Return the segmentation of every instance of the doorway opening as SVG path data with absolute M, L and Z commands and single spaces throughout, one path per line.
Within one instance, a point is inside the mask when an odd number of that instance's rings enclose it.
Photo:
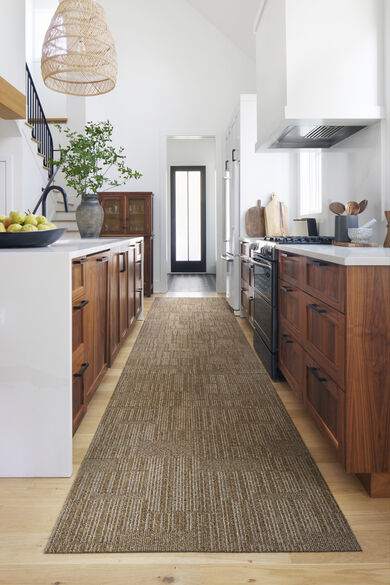
M 206 167 L 184 166 L 171 166 L 171 273 L 193 273 L 206 271 Z
M 175 135 L 167 138 L 168 203 L 169 201 L 167 253 L 166 261 L 167 271 L 168 292 L 215 292 L 217 237 L 216 221 L 217 223 L 216 142 L 215 136 L 195 136 Z

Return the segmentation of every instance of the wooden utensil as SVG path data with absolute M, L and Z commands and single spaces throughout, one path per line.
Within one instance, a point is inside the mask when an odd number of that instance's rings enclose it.
M 358 215 L 359 213 L 360 208 L 359 203 L 358 203 L 354 201 L 348 201 L 345 207 L 346 213 L 348 215 Z
M 388 211 L 384 211 L 387 222 L 387 229 L 388 229 L 386 238 L 384 243 L 384 247 L 390 248 L 390 210 L 386 210 Z
M 256 207 L 252 207 L 247 210 L 245 220 L 246 218 L 246 232 L 249 237 L 262 237 L 266 235 L 265 226 L 264 207 L 261 206 L 261 200 L 258 200 Z
M 265 208 L 265 221 L 266 235 L 277 236 L 288 235 L 288 213 L 287 206 L 279 201 L 276 194 L 272 192 L 270 201 Z
M 344 204 L 337 202 L 332 202 L 329 206 L 329 208 L 333 213 L 337 215 L 341 215 L 344 213 L 345 209 L 345 208 Z
M 368 202 L 368 200 L 362 200 L 359 204 L 359 214 L 363 212 L 367 208 Z

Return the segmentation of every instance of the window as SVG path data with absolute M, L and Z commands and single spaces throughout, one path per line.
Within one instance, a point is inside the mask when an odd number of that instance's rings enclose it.
M 302 216 L 321 213 L 322 209 L 322 164 L 321 151 L 300 152 L 300 215 Z

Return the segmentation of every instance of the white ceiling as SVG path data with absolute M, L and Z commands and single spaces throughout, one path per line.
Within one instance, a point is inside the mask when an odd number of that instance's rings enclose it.
M 186 0 L 215 26 L 219 29 L 246 53 L 250 58 L 255 59 L 255 39 L 253 31 L 254 22 L 257 15 L 260 4 L 260 0 Z

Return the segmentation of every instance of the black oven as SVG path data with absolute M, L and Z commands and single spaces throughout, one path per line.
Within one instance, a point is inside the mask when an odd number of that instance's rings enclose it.
M 280 379 L 280 373 L 278 367 L 278 328 L 277 305 L 277 262 L 274 260 L 268 260 L 257 255 L 252 258 L 254 277 L 254 346 L 256 351 L 270 375 L 274 379 Z

